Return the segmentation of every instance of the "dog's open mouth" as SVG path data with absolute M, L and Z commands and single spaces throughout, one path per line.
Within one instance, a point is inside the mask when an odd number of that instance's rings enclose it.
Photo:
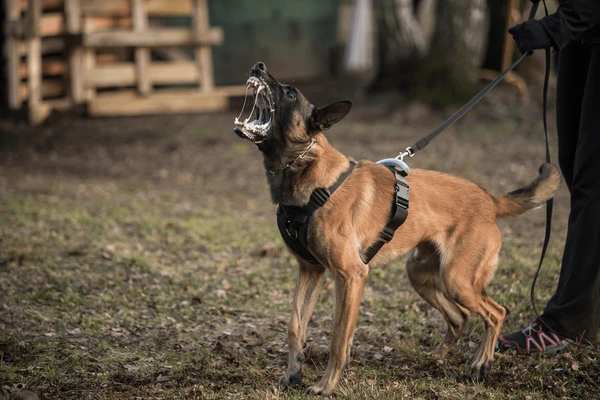
M 247 89 L 253 89 L 253 106 L 249 116 L 244 121 L 239 121 L 244 111 L 248 94 L 248 90 L 246 93 L 246 98 L 239 116 L 234 121 L 235 126 L 234 131 L 241 137 L 247 138 L 256 144 L 260 143 L 265 140 L 271 127 L 274 110 L 272 100 L 271 90 L 267 84 L 261 79 L 252 75 L 247 82 Z

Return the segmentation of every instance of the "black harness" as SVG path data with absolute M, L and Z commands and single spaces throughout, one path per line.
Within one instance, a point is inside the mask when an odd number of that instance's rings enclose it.
M 332 186 L 326 189 L 318 188 L 312 193 L 308 204 L 302 207 L 279 205 L 277 211 L 277 223 L 282 237 L 288 246 L 297 254 L 312 264 L 321 264 L 308 249 L 307 238 L 307 233 L 310 218 L 314 212 L 325 204 L 334 192 L 352 172 L 356 164 L 355 162 L 350 162 L 350 167 Z M 362 256 L 363 262 L 367 265 L 385 243 L 391 241 L 395 232 L 404 222 L 408 215 L 409 200 L 408 193 L 409 188 L 405 178 L 407 172 L 398 170 L 391 166 L 387 166 L 396 178 L 395 191 L 395 199 L 392 205 L 391 218 L 383 229 L 378 240 L 371 245 Z

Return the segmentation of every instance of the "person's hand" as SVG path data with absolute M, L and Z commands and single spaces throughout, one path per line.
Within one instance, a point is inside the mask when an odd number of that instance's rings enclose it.
M 518 48 L 521 53 L 528 53 L 538 49 L 543 49 L 551 47 L 553 43 L 550 36 L 542 26 L 539 20 L 531 19 L 509 28 L 508 33 L 512 35 L 516 43 Z

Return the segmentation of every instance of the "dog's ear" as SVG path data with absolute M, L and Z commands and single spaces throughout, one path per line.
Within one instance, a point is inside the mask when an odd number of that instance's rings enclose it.
M 310 119 L 311 130 L 314 132 L 327 130 L 334 124 L 343 119 L 350 111 L 353 103 L 349 101 L 339 101 L 324 107 L 316 108 L 313 112 Z

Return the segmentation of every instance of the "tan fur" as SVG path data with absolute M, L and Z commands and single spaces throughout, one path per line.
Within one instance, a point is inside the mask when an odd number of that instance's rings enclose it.
M 335 281 L 336 305 L 328 366 L 321 380 L 307 390 L 309 394 L 330 394 L 334 389 L 349 358 L 351 344 L 364 285 L 371 269 L 387 263 L 405 254 L 409 254 L 406 266 L 411 284 L 422 297 L 442 313 L 448 325 L 447 332 L 436 352 L 443 357 L 457 340 L 472 311 L 480 315 L 486 327 L 482 342 L 471 365 L 471 375 L 478 379 L 488 371 L 494 357 L 494 346 L 507 311 L 487 296 L 485 289 L 497 266 L 501 240 L 495 220 L 499 217 L 516 215 L 540 205 L 555 194 L 561 179 L 556 168 L 548 164 L 542 166 L 539 177 L 529 186 L 503 196 L 496 197 L 465 179 L 439 172 L 413 169 L 407 178 L 410 189 L 410 205 L 408 219 L 396 232 L 393 240 L 385 245 L 368 266 L 362 262 L 361 255 L 377 238 L 389 218 L 394 191 L 395 178 L 386 167 L 363 160 L 323 207 L 316 211 L 310 222 L 308 241 L 310 250 L 322 265 L 313 265 L 298 257 L 300 266 L 292 314 L 288 329 L 289 357 L 288 371 L 279 383 L 283 386 L 301 382 L 303 357 L 302 348 L 308 322 L 315 305 L 325 270 L 329 269 Z M 318 141 L 311 153 L 310 165 L 294 178 L 293 197 L 300 205 L 305 204 L 314 188 L 331 186 L 348 166 L 348 159 L 333 148 L 322 133 L 315 135 Z

